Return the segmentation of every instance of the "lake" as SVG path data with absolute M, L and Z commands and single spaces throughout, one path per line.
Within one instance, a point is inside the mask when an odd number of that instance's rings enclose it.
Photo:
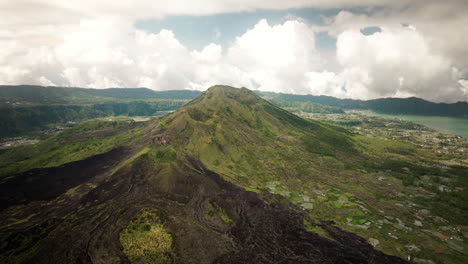
M 468 119 L 466 118 L 447 117 L 435 116 L 406 115 L 392 115 L 388 114 L 370 113 L 373 115 L 383 117 L 392 118 L 396 118 L 409 121 L 423 125 L 438 130 L 459 135 L 468 138 Z

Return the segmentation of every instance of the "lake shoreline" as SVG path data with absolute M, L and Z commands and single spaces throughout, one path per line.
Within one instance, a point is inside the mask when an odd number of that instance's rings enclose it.
M 456 117 L 433 116 L 413 115 L 404 115 L 388 114 L 376 113 L 378 112 L 365 111 L 364 114 L 368 115 L 381 117 L 388 118 L 394 118 L 407 121 L 413 122 L 422 125 L 426 126 L 444 133 L 450 133 L 458 135 L 464 137 L 468 139 L 468 118 Z

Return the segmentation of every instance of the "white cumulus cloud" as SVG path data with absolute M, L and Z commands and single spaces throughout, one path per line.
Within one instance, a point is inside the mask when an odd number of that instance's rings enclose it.
M 246 1 L 172 1 L 170 5 L 163 1 L 138 0 L 134 1 L 84 1 L 35 0 L 0 1 L 0 84 L 34 84 L 101 88 L 114 87 L 146 87 L 157 90 L 178 89 L 203 89 L 218 83 L 270 91 L 303 94 L 327 95 L 365 99 L 393 96 L 416 96 L 435 101 L 468 101 L 466 78 L 468 74 L 468 34 L 468 17 L 463 13 L 468 2 L 460 0 L 437 1 L 389 0 L 375 2 L 370 0 L 270 1 L 262 0 Z M 271 25 L 264 18 L 236 38 L 227 46 L 211 43 L 200 50 L 189 50 L 169 28 L 153 34 L 134 27 L 137 20 L 175 15 L 207 15 L 231 12 L 310 7 L 329 8 L 361 7 L 371 5 L 366 14 L 355 14 L 350 11 L 342 11 L 338 15 L 326 18 L 326 26 L 308 25 L 304 19 L 289 16 L 283 24 Z M 325 52 L 316 48 L 317 30 L 324 31 L 337 39 L 336 50 Z M 369 26 L 379 26 L 382 30 L 371 35 L 363 35 L 359 30 Z
M 454 78 L 452 63 L 449 58 L 438 54 L 433 51 L 424 36 L 416 29 L 412 27 L 394 26 L 396 27 L 382 27 L 382 31 L 369 35 L 364 35 L 358 30 L 348 30 L 338 35 L 337 44 L 337 59 L 344 69 L 341 74 L 346 84 L 347 95 L 354 98 L 366 98 L 404 96 L 419 96 L 431 100 L 444 100 L 448 101 L 460 98 L 463 94 L 458 78 Z
M 305 73 L 312 70 L 321 68 L 320 56 L 315 48 L 315 38 L 314 33 L 305 23 L 297 21 L 288 21 L 281 25 L 271 26 L 265 20 L 261 20 L 256 25 L 241 36 L 237 38 L 233 45 L 228 49 L 227 59 L 230 63 L 236 66 L 241 70 L 249 74 L 253 83 L 258 84 L 254 87 L 261 90 L 268 90 L 297 93 L 305 93 Z

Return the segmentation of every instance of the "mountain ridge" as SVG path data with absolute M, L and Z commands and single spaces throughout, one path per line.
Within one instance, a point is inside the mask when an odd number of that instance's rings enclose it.
M 190 100 L 199 95 L 201 91 L 185 90 L 179 90 L 157 91 L 146 88 L 113 88 L 103 89 L 81 88 L 55 87 L 50 87 L 23 85 L 14 86 L 0 85 L 0 105 L 5 105 L 6 100 L 22 100 L 32 103 L 45 103 L 49 104 L 53 103 L 57 104 L 64 103 L 88 103 L 105 100 L 174 100 Z M 292 102 L 311 102 L 344 109 L 352 109 L 371 110 L 383 113 L 394 114 L 432 115 L 462 117 L 468 117 L 468 101 L 461 101 L 454 103 L 436 103 L 415 97 L 403 98 L 381 98 L 368 100 L 346 99 L 341 99 L 329 96 L 299 95 L 269 92 L 253 91 L 258 95 L 269 100 L 276 100 Z M 53 98 L 46 98 L 49 96 Z
M 290 202 L 282 196 L 264 191 L 259 184 L 270 179 L 301 184 L 311 172 L 304 165 L 323 156 L 355 155 L 354 144 L 345 131 L 333 126 L 303 119 L 273 105 L 246 89 L 215 87 L 209 89 L 192 102 L 160 120 L 152 120 L 119 132 L 111 133 L 115 128 L 84 133 L 78 130 L 50 139 L 63 143 L 57 148 L 65 148 L 78 142 L 85 144 L 84 150 L 103 147 L 94 145 L 97 138 L 114 144 L 111 150 L 104 151 L 100 157 L 113 163 L 94 164 L 96 152 L 81 156 L 76 163 L 63 161 L 47 169 L 55 172 L 54 178 L 63 179 L 65 186 L 44 182 L 41 188 L 55 194 L 46 198 L 31 196 L 19 205 L 8 203 L 0 213 L 1 260 L 5 263 L 124 263 L 155 262 L 166 256 L 180 263 L 270 263 L 274 261 L 285 263 L 408 263 L 400 258 L 386 255 L 376 250 L 362 238 L 338 228 L 332 222 L 313 219 L 304 209 Z M 131 222 L 145 221 L 147 215 L 154 215 L 172 238 L 171 252 L 154 252 L 141 255 L 134 247 L 144 247 L 144 242 L 128 248 L 122 239 L 122 233 Z M 0 186 L 9 188 L 11 194 L 24 192 L 23 187 L 34 186 L 44 171 L 35 169 L 39 163 L 33 160 L 29 170 L 25 165 L 23 156 L 22 174 L 7 174 Z M 136 229 L 127 234 L 138 238 L 157 227 L 148 222 L 149 229 Z M 71 176 L 67 171 L 77 166 L 85 167 L 92 171 L 79 170 Z M 4 201 L 18 199 L 8 195 L 0 197 Z M 14 162 L 16 153 L 5 154 Z M 66 182 L 72 176 L 81 182 Z M 271 160 L 263 166 L 257 162 Z M 38 147 L 48 148 L 49 142 Z M 56 151 L 53 147 L 44 153 Z M 115 147 L 124 149 L 116 152 Z
M 20 85 L 0 85 L 0 98 L 10 100 L 16 100 L 34 103 L 50 104 L 73 103 L 86 103 L 95 102 L 96 99 L 103 100 L 117 99 L 122 100 L 160 99 L 186 100 L 191 99 L 200 93 L 196 91 L 184 90 L 156 91 L 146 88 L 117 88 L 97 89 L 89 88 L 67 87 L 50 86 Z
M 317 96 L 313 95 L 298 95 L 259 91 L 256 93 L 268 99 L 275 100 L 310 102 L 317 103 L 330 106 L 339 107 L 343 109 L 350 110 L 358 109 L 363 110 L 371 110 L 383 113 L 392 114 L 434 115 L 447 116 L 468 117 L 468 101 L 461 101 L 454 103 L 437 103 L 425 100 L 417 97 L 399 98 L 392 98 L 394 97 L 372 99 L 368 100 L 350 99 L 341 99 L 329 96 L 325 96 L 321 95 Z

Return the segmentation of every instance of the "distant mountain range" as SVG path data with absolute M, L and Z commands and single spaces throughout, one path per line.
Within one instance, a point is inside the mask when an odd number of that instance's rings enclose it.
M 27 85 L 9 86 L 0 86 L 0 105 L 5 104 L 6 100 L 42 104 L 60 104 L 83 103 L 100 103 L 105 101 L 154 100 L 190 100 L 199 95 L 200 91 L 184 90 L 156 91 L 145 88 L 121 88 L 99 89 L 48 87 Z M 368 100 L 341 99 L 328 96 L 300 95 L 255 91 L 255 93 L 265 99 L 278 102 L 280 106 L 286 102 L 305 102 L 316 103 L 348 110 L 353 109 L 370 110 L 382 113 L 391 114 L 426 115 L 463 117 L 468 117 L 468 102 L 446 103 L 435 103 L 414 97 L 406 98 L 385 98 Z
M 21 85 L 19 86 L 0 86 L 0 138 L 19 136 L 47 128 L 47 124 L 60 123 L 65 123 L 69 121 L 80 121 L 93 118 L 113 116 L 152 116 L 161 111 L 173 111 L 179 108 L 194 97 L 201 94 L 197 91 L 179 90 L 165 91 L 155 91 L 144 88 L 87 89 L 81 88 L 45 87 L 39 86 Z
M 56 87 L 48 87 L 27 85 L 9 86 L 0 86 L 0 138 L 18 136 L 45 128 L 48 124 L 72 121 L 80 121 L 92 118 L 112 116 L 151 116 L 156 115 L 161 111 L 173 111 L 179 108 L 192 99 L 200 95 L 200 91 L 184 90 L 156 91 L 145 88 L 125 88 L 95 89 Z M 429 102 L 418 98 L 393 98 L 377 99 L 365 101 L 361 100 L 342 99 L 326 96 L 298 95 L 255 91 L 256 94 L 278 106 L 293 112 L 332 113 L 343 113 L 343 110 L 355 109 L 364 110 L 371 110 L 379 113 L 409 115 L 426 115 L 460 117 L 468 117 L 468 102 L 461 102 L 450 104 Z
M 311 102 L 329 106 L 338 107 L 347 110 L 355 109 L 364 110 L 370 110 L 387 114 L 416 115 L 450 116 L 455 117 L 468 117 L 468 102 L 446 103 L 435 103 L 414 97 L 406 98 L 385 98 L 368 100 L 341 99 L 328 96 L 300 95 L 266 92 L 255 92 L 260 96 L 268 100 L 277 100 L 299 102 Z
M 6 86 L 0 86 L 0 103 L 8 101 L 13 101 L 26 102 L 40 104 L 60 104 L 83 103 L 97 103 L 105 101 L 128 100 L 170 99 L 171 100 L 190 100 L 199 95 L 199 91 L 182 90 L 156 91 L 145 88 L 121 88 L 99 89 L 75 88 L 53 87 L 34 86 L 30 85 Z

